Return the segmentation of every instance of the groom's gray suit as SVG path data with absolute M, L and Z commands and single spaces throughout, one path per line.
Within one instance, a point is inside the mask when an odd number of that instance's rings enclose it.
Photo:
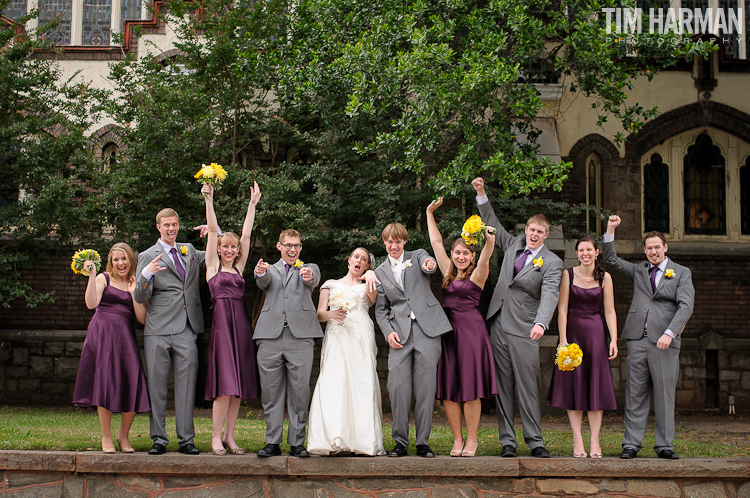
M 430 287 L 430 274 L 436 271 L 427 272 L 421 267 L 430 256 L 426 251 L 420 249 L 412 252 L 404 251 L 403 262 L 411 264 L 402 270 L 402 287 L 396 281 L 388 258 L 374 271 L 380 282 L 377 286 L 378 295 L 375 310 L 376 320 L 387 341 L 389 333 L 397 332 L 403 349 L 389 348 L 388 363 L 389 367 L 388 388 L 393 418 L 392 434 L 395 441 L 408 448 L 409 416 L 413 390 L 415 398 L 416 445 L 427 445 L 431 429 L 437 382 L 436 371 L 442 348 L 440 336 L 452 330 L 452 326 Z
M 667 257 L 665 269 L 674 271 L 674 277 L 662 276 L 654 293 L 652 289 L 649 270 L 652 265 L 647 261 L 632 263 L 617 257 L 613 241 L 602 243 L 604 261 L 612 269 L 625 275 L 633 281 L 633 299 L 622 332 L 622 337 L 627 340 L 628 351 L 625 414 L 625 434 L 621 446 L 639 451 L 647 427 L 652 387 L 654 392 L 655 434 L 655 450 L 657 454 L 666 449 L 673 450 L 675 393 L 679 368 L 679 358 L 681 333 L 693 311 L 694 290 L 690 268 L 677 264 Z M 676 334 L 667 349 L 659 350 L 655 344 L 667 329 Z
M 320 271 L 317 265 L 307 263 L 302 266 L 312 270 L 313 278 L 306 282 L 300 275 L 299 270 L 292 268 L 287 272 L 283 259 L 268 267 L 264 275 L 255 275 L 258 287 L 265 292 L 265 299 L 253 336 L 258 345 L 257 357 L 261 383 L 262 401 L 266 423 L 266 442 L 270 444 L 281 444 L 285 401 L 289 416 L 288 445 L 295 446 L 304 445 L 310 395 L 309 381 L 313 363 L 314 339 L 324 337 L 311 294 L 320 282 Z
M 150 415 L 150 435 L 154 443 L 168 444 L 165 422 L 168 386 L 169 367 L 174 363 L 174 386 L 176 429 L 180 447 L 193 442 L 194 434 L 193 411 L 198 370 L 197 335 L 204 332 L 204 320 L 199 291 L 200 266 L 205 262 L 205 252 L 197 250 L 190 244 L 175 243 L 176 248 L 185 268 L 185 281 L 180 277 L 171 256 L 165 252 L 159 241 L 153 246 L 139 254 L 136 276 L 135 302 L 147 303 L 144 337 L 144 350 L 151 410 Z M 150 280 L 143 277 L 142 270 L 160 254 L 164 256 L 157 263 L 167 269 L 154 274 Z M 183 247 L 187 248 L 185 255 L 179 250 Z
M 525 442 L 532 449 L 544 446 L 541 429 L 541 415 L 539 399 L 540 365 L 538 341 L 531 340 L 530 333 L 535 324 L 541 324 L 547 330 L 557 305 L 559 296 L 559 285 L 563 268 L 563 262 L 543 244 L 537 256 L 544 261 L 539 268 L 528 262 L 514 277 L 514 263 L 526 246 L 526 238 L 524 233 L 514 237 L 502 227 L 490 203 L 486 202 L 478 206 L 482 220 L 489 226 L 497 228 L 496 243 L 504 252 L 499 278 L 493 293 L 487 315 L 487 320 L 491 320 L 490 332 L 496 368 L 498 391 L 498 422 L 500 441 L 503 446 L 517 446 L 514 425 L 516 386 Z

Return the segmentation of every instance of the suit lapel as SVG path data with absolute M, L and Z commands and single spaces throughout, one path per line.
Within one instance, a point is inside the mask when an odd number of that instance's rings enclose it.
M 385 262 L 381 266 L 383 271 L 381 272 L 384 274 L 384 278 L 388 279 L 395 287 L 399 287 L 396 281 L 392 270 L 390 261 L 387 256 Z
M 170 252 L 165 251 L 161 243 L 157 242 L 157 243 L 154 247 L 155 252 L 155 256 L 162 254 L 164 254 L 160 261 L 164 261 L 166 267 L 170 269 L 173 273 L 179 277 L 179 275 L 174 265 L 174 260 L 173 262 Z
M 405 290 L 406 284 L 406 278 L 408 267 L 404 266 L 403 265 L 401 272 L 401 288 Z M 404 263 L 411 260 L 412 253 L 410 252 L 404 252 L 403 256 L 402 263 Z M 410 263 L 413 265 L 413 262 Z
M 669 262 L 669 258 L 665 258 L 666 260 L 665 271 L 662 275 L 657 285 L 655 290 L 654 295 L 655 296 L 659 293 L 666 280 L 668 280 L 665 274 L 670 265 Z
M 290 268 L 288 273 L 287 273 L 284 260 L 282 259 L 277 262 L 274 266 L 279 272 L 281 276 L 284 287 L 286 286 L 290 279 L 294 270 Z

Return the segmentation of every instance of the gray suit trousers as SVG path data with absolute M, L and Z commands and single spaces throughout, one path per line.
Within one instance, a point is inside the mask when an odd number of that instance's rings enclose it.
M 196 337 L 188 322 L 182 333 L 171 335 L 144 335 L 144 347 L 148 390 L 151 403 L 150 422 L 150 435 L 153 442 L 167 445 L 169 441 L 165 425 L 169 373 L 171 365 L 174 364 L 174 387 L 176 431 L 180 447 L 192 442 L 195 434 L 193 417 L 196 383 L 199 368 Z
M 664 449 L 673 449 L 673 441 L 675 432 L 674 421 L 676 384 L 679 372 L 679 349 L 673 348 L 660 350 L 645 336 L 640 339 L 627 340 L 627 374 L 625 412 L 624 416 L 625 430 L 622 447 L 639 450 L 647 427 L 652 389 L 654 393 L 655 437 L 655 450 L 657 454 Z
M 409 447 L 409 418 L 411 406 L 412 392 L 414 393 L 415 403 L 416 445 L 426 445 L 430 436 L 437 384 L 437 366 L 442 350 L 442 342 L 440 337 L 430 337 L 425 334 L 416 320 L 412 320 L 410 334 L 401 349 L 390 348 L 388 359 L 389 374 L 387 382 L 393 417 L 392 434 L 395 442 Z
M 262 402 L 266 424 L 266 443 L 271 444 L 280 444 L 282 440 L 285 400 L 289 418 L 289 427 L 287 441 L 289 445 L 304 445 L 310 398 L 310 378 L 313 362 L 314 338 L 296 338 L 288 327 L 284 327 L 278 338 L 257 340 L 257 358 L 260 377 Z
M 499 314 L 492 322 L 490 329 L 491 341 L 496 369 L 497 384 L 499 393 L 496 399 L 498 415 L 499 439 L 502 445 L 517 446 L 514 426 L 516 387 L 525 443 L 532 449 L 544 445 L 541 429 L 541 415 L 539 397 L 540 369 L 538 341 L 533 341 L 528 337 L 507 334 L 502 328 Z

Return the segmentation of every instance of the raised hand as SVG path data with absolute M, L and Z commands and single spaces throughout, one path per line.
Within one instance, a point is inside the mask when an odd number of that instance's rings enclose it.
M 268 263 L 264 262 L 262 258 L 261 258 L 256 265 L 255 270 L 254 269 L 255 274 L 260 276 L 264 275 L 267 271 L 270 265 Z
M 616 228 L 620 225 L 622 220 L 621 219 L 618 215 L 611 215 L 608 219 L 607 229 L 607 233 L 614 233 Z
M 490 226 L 486 226 L 485 233 L 486 243 L 493 244 L 494 244 L 495 240 L 496 229 L 495 228 Z
M 94 262 L 90 260 L 88 260 L 84 262 L 83 268 L 89 273 L 89 277 L 96 276 L 96 266 Z
M 158 264 L 158 262 L 164 255 L 165 254 L 160 254 L 155 258 L 147 265 L 145 269 L 151 273 L 154 274 L 166 269 L 166 267 L 163 267 Z
M 423 270 L 427 272 L 430 272 L 436 269 L 436 263 L 434 259 L 430 258 L 429 258 L 424 261 L 424 262 L 422 266 Z
M 433 200 L 428 206 L 427 208 L 427 212 L 430 213 L 434 212 L 437 208 L 441 206 L 443 202 L 443 197 L 439 197 L 437 200 Z
M 201 192 L 206 200 L 213 200 L 214 187 L 211 184 L 204 182 L 201 188 Z
M 200 225 L 193 228 L 193 230 L 198 231 L 199 229 L 200 233 L 199 236 L 200 238 L 204 238 L 207 236 L 208 232 L 208 225 L 204 224 L 205 225 Z
M 486 195 L 485 187 L 483 178 L 482 177 L 478 177 L 471 181 L 472 186 L 473 186 L 477 193 L 477 195 Z
M 254 206 L 255 204 L 256 206 L 261 197 L 261 193 L 258 185 L 257 182 L 254 182 L 254 186 L 251 189 L 250 204 Z

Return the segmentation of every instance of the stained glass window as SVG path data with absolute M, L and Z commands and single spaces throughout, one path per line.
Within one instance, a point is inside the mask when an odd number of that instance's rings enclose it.
M 650 162 L 644 166 L 643 174 L 644 180 L 644 232 L 648 232 L 656 230 L 665 233 L 670 233 L 669 192 L 669 166 L 664 163 L 660 154 L 653 154 L 650 159 Z
M 124 24 L 125 20 L 140 19 L 141 15 L 142 1 L 140 0 L 121 0 L 121 21 L 120 32 L 124 32 Z
M 92 45 L 97 46 L 110 44 L 110 35 L 111 13 L 112 9 L 111 0 L 84 0 L 83 5 L 82 45 Z
M 725 194 L 725 160 L 720 151 L 719 147 L 714 145 L 709 135 L 703 133 L 697 137 L 695 145 L 689 147 L 684 162 L 684 201 L 686 234 L 724 235 L 726 231 Z
M 750 235 L 750 158 L 748 158 L 745 164 L 740 169 L 740 211 L 741 234 L 744 235 Z
M 71 33 L 71 16 L 72 4 L 71 0 L 39 0 L 39 8 L 40 12 L 39 19 L 39 25 L 40 27 L 47 23 L 59 18 L 60 24 L 54 28 L 40 35 L 57 45 L 70 45 Z
M 5 9 L 2 14 L 11 19 L 16 20 L 24 16 L 27 12 L 27 4 L 26 0 L 11 0 L 7 5 Z

